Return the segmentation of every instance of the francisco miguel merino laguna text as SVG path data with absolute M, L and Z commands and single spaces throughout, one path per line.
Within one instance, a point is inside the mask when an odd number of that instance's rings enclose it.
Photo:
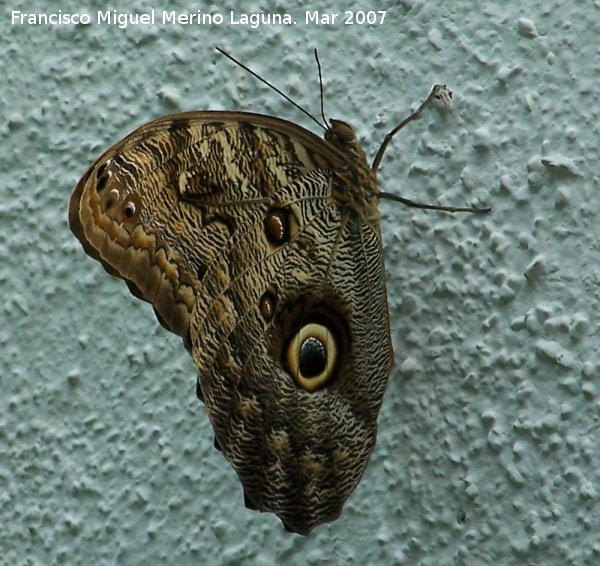
M 137 14 L 118 12 L 116 10 L 96 11 L 96 23 L 101 24 L 116 25 L 120 28 L 124 29 L 131 25 L 173 24 L 220 25 L 225 23 L 225 17 L 219 13 L 204 13 L 199 10 L 195 13 L 180 14 L 175 11 L 162 11 L 159 18 L 156 18 L 156 12 L 153 8 L 149 13 Z M 13 25 L 51 25 L 92 24 L 92 17 L 86 13 L 64 13 L 60 10 L 53 13 L 24 13 L 13 9 L 11 13 L 11 20 Z M 253 28 L 257 28 L 261 25 L 275 25 L 279 24 L 290 25 L 295 23 L 289 14 L 256 13 L 236 13 L 230 10 L 227 22 L 231 25 L 247 25 Z

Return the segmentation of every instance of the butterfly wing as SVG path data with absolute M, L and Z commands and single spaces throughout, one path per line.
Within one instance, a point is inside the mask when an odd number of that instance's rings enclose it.
M 360 479 L 375 443 L 377 416 L 391 367 L 391 350 L 379 219 L 350 210 L 335 195 L 343 192 L 347 158 L 328 143 L 300 127 L 283 120 L 245 113 L 197 112 L 165 117 L 141 127 L 100 156 L 75 187 L 68 212 L 71 228 L 91 256 L 101 261 L 108 271 L 126 280 L 135 295 L 152 303 L 159 319 L 168 329 L 183 337 L 198 369 L 199 390 L 206 404 L 219 446 L 240 477 L 249 507 L 276 513 L 290 530 L 305 534 L 319 524 L 335 519 Z
M 281 164 L 274 162 L 270 144 L 285 144 L 299 129 L 310 147 L 321 141 L 317 136 L 288 122 L 248 113 L 220 112 L 189 112 L 164 117 L 143 125 L 110 148 L 93 163 L 75 186 L 69 202 L 69 225 L 87 253 L 101 262 L 109 273 L 123 278 L 136 296 L 152 303 L 160 321 L 171 331 L 185 337 L 199 282 L 212 257 L 230 234 L 225 218 L 244 217 L 247 209 L 244 202 L 262 198 L 275 191 L 278 186 L 314 167 L 320 156 L 302 152 L 302 142 L 296 144 L 299 154 L 295 160 Z M 221 204 L 229 211 L 220 218 L 203 217 L 185 198 L 186 194 L 202 196 L 207 203 Z M 261 143 L 260 136 L 271 132 L 271 143 Z M 277 121 L 277 131 L 266 126 L 269 121 Z

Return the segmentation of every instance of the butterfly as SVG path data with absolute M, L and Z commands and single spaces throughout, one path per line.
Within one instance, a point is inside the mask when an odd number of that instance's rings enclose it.
M 435 100 L 448 95 L 445 87 L 437 86 L 420 108 L 387 136 L 371 167 L 351 125 L 331 119 L 323 138 L 285 119 L 244 112 L 196 111 L 165 116 L 145 124 L 112 146 L 94 161 L 74 187 L 69 204 L 69 226 L 86 251 L 111 274 L 124 279 L 133 295 L 151 303 L 162 326 L 181 337 L 197 368 L 197 395 L 205 404 L 215 435 L 215 445 L 232 465 L 242 484 L 246 507 L 276 514 L 287 530 L 305 535 L 318 525 L 335 520 L 359 482 L 376 441 L 378 415 L 393 362 L 378 200 L 388 198 L 423 208 L 485 212 L 489 209 L 446 208 L 419 204 L 378 190 L 376 172 L 386 147 L 396 132 Z

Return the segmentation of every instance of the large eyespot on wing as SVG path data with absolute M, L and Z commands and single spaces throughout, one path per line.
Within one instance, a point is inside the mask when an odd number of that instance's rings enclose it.
M 327 326 L 315 323 L 310 323 L 301 327 L 289 343 L 286 350 L 286 365 L 298 385 L 307 391 L 311 392 L 325 385 L 334 375 L 338 360 L 338 349 L 336 337 Z
M 281 329 L 283 344 L 281 363 L 299 388 L 309 393 L 330 387 L 343 369 L 347 367 L 348 359 L 351 348 L 351 338 L 348 318 L 350 311 L 341 299 L 333 298 L 328 300 L 311 295 L 300 297 L 282 306 L 278 315 L 277 326 Z

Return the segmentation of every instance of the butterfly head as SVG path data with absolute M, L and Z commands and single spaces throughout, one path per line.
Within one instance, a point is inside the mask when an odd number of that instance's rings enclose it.
M 325 140 L 347 156 L 355 163 L 359 163 L 368 168 L 365 152 L 361 148 L 357 141 L 355 130 L 350 124 L 340 120 L 330 119 L 330 127 L 325 133 Z

